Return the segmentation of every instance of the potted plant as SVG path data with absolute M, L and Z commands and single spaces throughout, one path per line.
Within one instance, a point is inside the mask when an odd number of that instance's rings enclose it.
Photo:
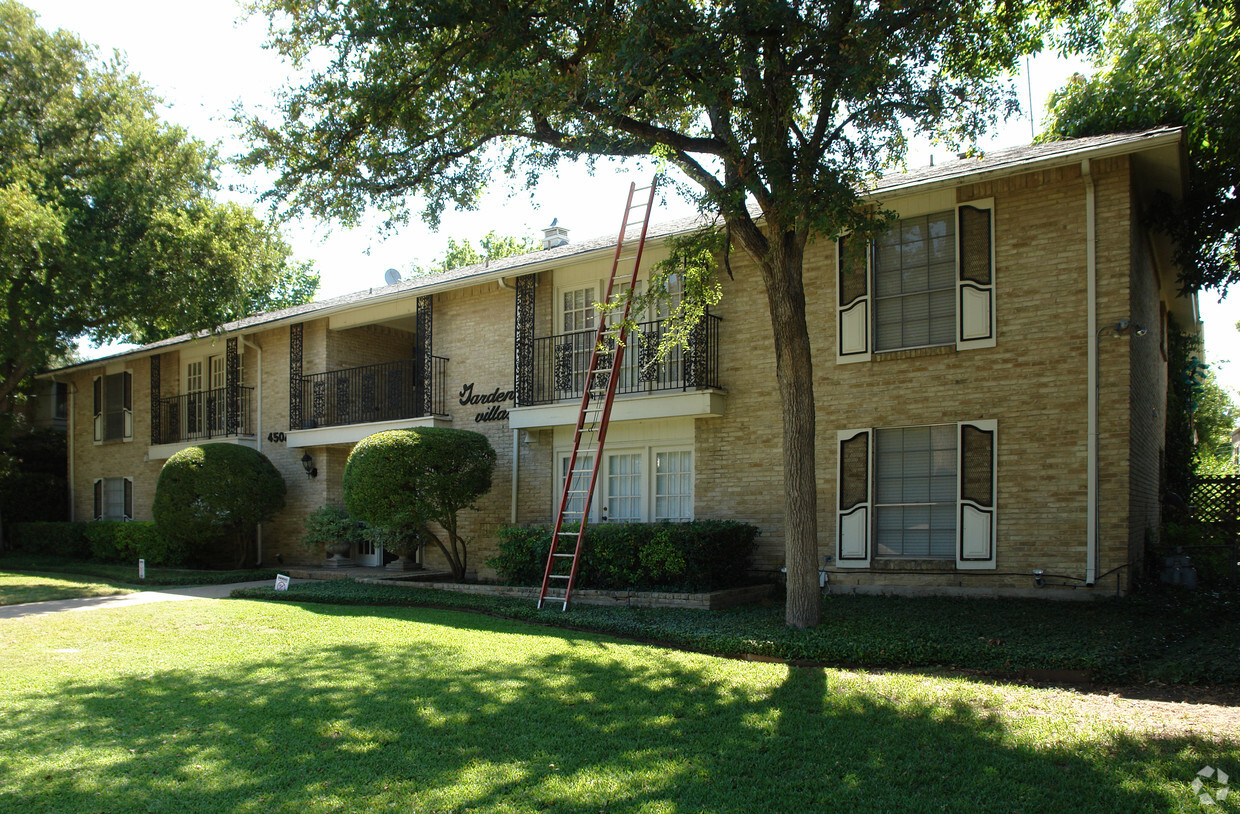
M 356 563 L 348 556 L 354 544 L 362 541 L 360 524 L 349 516 L 343 508 L 332 504 L 327 504 L 308 515 L 305 521 L 305 529 L 302 540 L 307 549 L 313 551 L 323 547 L 330 556 L 322 565 L 333 568 L 352 567 Z

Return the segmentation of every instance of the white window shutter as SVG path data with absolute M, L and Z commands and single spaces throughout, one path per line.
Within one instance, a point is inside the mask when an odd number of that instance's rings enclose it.
M 961 350 L 977 348 L 992 347 L 996 344 L 995 277 L 994 205 L 993 198 L 961 204 L 957 208 L 957 348 Z
M 871 559 L 871 460 L 871 430 L 867 429 L 841 430 L 837 434 L 838 457 L 837 502 L 837 551 L 836 562 L 839 567 L 868 567 Z
M 852 235 L 843 235 L 836 242 L 837 294 L 837 363 L 869 361 L 871 357 L 870 348 L 870 315 L 868 242 Z
M 958 426 L 958 466 L 957 569 L 996 569 L 997 483 L 997 422 L 992 419 L 962 422 Z

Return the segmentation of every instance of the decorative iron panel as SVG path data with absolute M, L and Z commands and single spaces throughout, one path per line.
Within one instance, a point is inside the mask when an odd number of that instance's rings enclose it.
M 433 296 L 418 296 L 416 308 L 416 324 L 415 373 L 417 403 L 422 415 L 432 414 L 432 388 L 429 380 L 433 364 Z
M 303 327 L 301 323 L 290 325 L 289 384 L 289 430 L 295 430 L 302 429 L 304 424 L 303 407 L 302 365 L 303 361 Z
M 238 338 L 231 338 L 226 341 L 225 362 L 225 383 L 226 397 L 224 426 L 226 435 L 235 435 L 240 425 L 240 364 L 238 342 Z
M 553 388 L 558 392 L 573 391 L 573 342 L 564 342 L 555 346 L 554 361 Z
M 514 388 L 516 396 L 516 406 L 524 406 L 535 402 L 535 358 L 534 349 L 535 309 L 535 274 L 520 276 L 516 282 L 515 308 L 514 365 Z
M 162 444 L 161 419 L 162 419 L 160 406 L 161 394 L 161 357 L 158 353 L 150 357 L 150 375 L 151 397 L 150 406 L 151 444 Z

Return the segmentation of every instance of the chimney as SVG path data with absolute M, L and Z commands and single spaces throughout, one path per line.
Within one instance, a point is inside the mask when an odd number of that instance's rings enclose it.
M 568 229 L 558 226 L 558 218 L 552 220 L 551 225 L 543 230 L 544 236 L 542 244 L 544 249 L 550 249 L 569 244 L 568 235 Z

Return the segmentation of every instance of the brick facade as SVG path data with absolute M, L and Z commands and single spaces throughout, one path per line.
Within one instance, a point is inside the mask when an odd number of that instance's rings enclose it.
M 892 194 L 878 202 L 908 218 L 978 200 L 993 201 L 995 346 L 961 350 L 948 346 L 873 354 L 866 362 L 838 363 L 836 243 L 820 238 L 807 246 L 804 273 L 812 347 L 817 439 L 819 562 L 837 590 L 913 589 L 1023 593 L 1031 590 L 1033 569 L 1079 581 L 1086 562 L 1089 346 L 1096 341 L 1099 355 L 1099 570 L 1101 591 L 1126 590 L 1148 539 L 1157 534 L 1167 371 L 1162 326 L 1174 298 L 1174 277 L 1159 260 L 1153 238 L 1140 226 L 1137 171 L 1128 154 L 1092 158 L 1088 179 L 1077 162 Z M 468 572 L 486 580 L 500 524 L 551 523 L 557 494 L 557 460 L 571 444 L 571 427 L 564 423 L 515 430 L 507 420 L 480 421 L 491 405 L 461 404 L 468 384 L 477 395 L 514 390 L 514 282 L 523 274 L 535 275 L 535 337 L 557 332 L 560 291 L 605 276 L 611 249 L 604 248 L 547 262 L 536 254 L 504 275 L 409 291 L 406 297 L 433 296 L 433 353 L 446 359 L 445 425 L 484 433 L 498 455 L 492 490 L 462 517 L 462 532 L 471 542 Z M 952 560 L 873 559 L 866 568 L 840 568 L 837 557 L 838 431 L 860 428 L 911 427 L 993 420 L 997 425 L 994 568 L 961 571 Z M 752 569 L 773 576 L 783 566 L 783 470 L 779 400 L 772 333 L 761 276 L 743 252 L 730 256 L 734 276 L 720 275 L 725 297 L 711 312 L 720 317 L 719 374 L 725 393 L 722 414 L 658 415 L 658 398 L 649 417 L 613 423 L 609 447 L 649 451 L 682 447 L 692 451 L 694 517 L 745 520 L 762 529 Z M 286 509 L 263 529 L 264 558 L 311 563 L 322 556 L 299 545 L 303 517 L 326 502 L 342 503 L 341 475 L 353 442 L 290 448 L 274 434 L 300 429 L 289 426 L 290 319 L 241 332 L 245 385 L 256 387 L 257 431 L 247 442 L 261 449 L 283 473 L 288 489 Z M 148 460 L 150 360 L 143 355 L 73 368 L 73 481 L 75 518 L 89 518 L 94 477 L 133 477 L 135 519 L 147 519 L 161 460 Z M 411 358 L 416 339 L 411 306 L 367 324 L 359 317 L 334 330 L 331 316 L 309 311 L 298 323 L 302 332 L 302 371 L 304 375 Z M 96 444 L 91 437 L 91 378 L 122 366 L 134 375 L 134 439 Z M 1105 327 L 1125 318 L 1150 329 L 1149 335 L 1090 336 L 1087 311 L 1086 188 L 1093 183 L 1096 214 L 1097 325 Z M 197 342 L 159 352 L 162 396 L 181 393 L 185 360 L 203 352 Z M 301 466 L 302 454 L 312 455 L 319 477 L 309 479 Z M 655 262 L 664 248 L 656 241 L 647 264 Z M 428 551 L 427 563 L 438 565 L 439 552 Z

